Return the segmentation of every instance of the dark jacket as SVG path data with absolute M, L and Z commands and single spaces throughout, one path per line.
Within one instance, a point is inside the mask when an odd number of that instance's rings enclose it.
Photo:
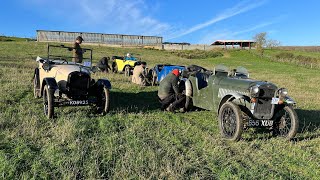
M 178 81 L 179 83 L 179 77 L 171 73 L 169 73 L 160 83 L 158 91 L 158 96 L 161 100 L 173 94 L 176 94 L 176 96 L 179 92 Z
M 82 63 L 83 57 L 83 50 L 81 49 L 80 44 L 79 44 L 76 42 L 75 41 L 73 48 L 73 62 L 80 63 Z
M 103 71 L 109 72 L 107 71 L 111 70 L 110 66 L 109 66 L 108 62 L 110 58 L 108 57 L 103 57 L 99 62 L 97 65 L 98 69 L 99 68 Z

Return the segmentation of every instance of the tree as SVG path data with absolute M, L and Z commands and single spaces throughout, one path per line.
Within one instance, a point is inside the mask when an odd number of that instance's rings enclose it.
M 255 42 L 257 53 L 258 51 L 259 55 L 263 56 L 264 50 L 263 48 L 267 45 L 266 44 L 267 40 L 266 39 L 267 33 L 266 32 L 263 32 L 256 34 L 253 39 L 254 39 L 256 43 Z
M 280 46 L 281 43 L 279 43 L 281 42 L 273 39 L 268 39 L 266 45 L 266 47 L 271 49 L 276 47 Z

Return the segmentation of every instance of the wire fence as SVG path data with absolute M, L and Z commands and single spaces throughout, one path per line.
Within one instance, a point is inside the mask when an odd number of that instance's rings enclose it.
M 132 35 L 110 34 L 95 33 L 77 32 L 54 31 L 37 30 L 37 41 L 40 42 L 74 42 L 77 36 L 82 36 L 84 40 L 84 42 L 89 43 L 105 44 L 109 45 L 132 46 L 161 46 L 162 44 L 162 37 L 154 36 L 146 36 Z

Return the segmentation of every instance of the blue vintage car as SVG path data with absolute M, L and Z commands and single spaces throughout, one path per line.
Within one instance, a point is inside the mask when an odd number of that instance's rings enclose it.
M 152 75 L 152 79 L 151 81 L 152 85 L 156 85 L 160 83 L 162 79 L 164 79 L 166 75 L 173 71 L 171 70 L 177 69 L 181 71 L 185 70 L 187 68 L 184 66 L 177 65 L 163 64 L 158 64 L 153 68 L 151 69 Z

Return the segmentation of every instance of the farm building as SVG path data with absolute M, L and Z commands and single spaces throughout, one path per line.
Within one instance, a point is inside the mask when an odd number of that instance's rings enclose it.
M 251 49 L 251 48 L 255 42 L 256 41 L 250 40 L 217 40 L 210 45 L 215 46 L 219 46 L 223 45 L 226 49 L 227 47 L 228 46 L 232 46 L 232 48 L 235 48 L 235 46 L 242 48 L 247 48 Z
M 162 44 L 162 37 L 154 36 L 131 35 L 117 34 L 107 34 L 99 33 L 77 32 L 55 31 L 41 30 L 37 30 L 37 41 L 40 42 L 74 42 L 75 38 L 78 36 L 82 36 L 84 39 L 84 43 L 103 44 L 121 46 L 161 46 Z

